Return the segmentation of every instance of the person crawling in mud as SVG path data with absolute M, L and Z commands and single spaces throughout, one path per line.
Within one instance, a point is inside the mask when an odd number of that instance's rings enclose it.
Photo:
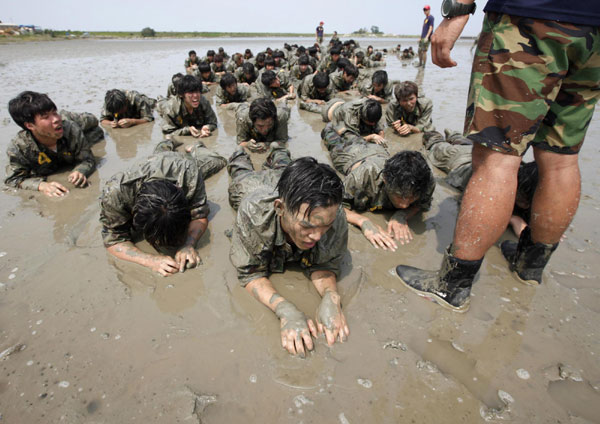
M 165 140 L 156 147 L 154 154 L 138 163 L 128 170 L 118 173 L 106 182 L 100 199 L 102 231 L 103 242 L 109 253 L 120 259 L 136 263 L 149 268 L 163 276 L 168 276 L 196 266 L 202 262 L 194 246 L 207 229 L 209 209 L 205 189 L 204 180 L 226 166 L 226 159 L 209 150 L 200 142 L 183 154 L 174 151 L 176 146 L 172 140 Z M 143 252 L 135 246 L 134 240 L 142 238 L 149 242 L 159 253 L 155 254 Z
M 243 103 L 238 106 L 236 110 L 236 124 L 237 142 L 240 146 L 248 148 L 251 152 L 265 152 L 269 147 L 269 143 L 276 141 L 283 143 L 287 143 L 288 139 L 288 122 L 290 114 L 290 109 L 284 103 L 277 106 L 271 99 L 262 97 L 252 101 L 250 105 Z
M 22 129 L 9 144 L 7 151 L 9 162 L 7 166 L 5 184 L 12 187 L 39 191 L 50 197 L 61 197 L 69 193 L 69 189 L 57 181 L 47 182 L 46 177 L 66 167 L 74 167 L 67 180 L 75 187 L 82 188 L 88 186 L 88 178 L 95 169 L 96 162 L 91 150 L 91 145 L 103 138 L 103 131 L 98 125 L 98 120 L 90 113 L 79 114 L 65 111 L 58 113 L 55 103 L 45 94 L 29 91 L 24 91 L 10 101 L 8 106 L 11 117 Z
M 228 169 L 231 176 L 230 193 L 230 202 L 234 207 L 238 202 L 231 199 L 241 199 L 233 231 L 230 258 L 237 271 L 238 279 L 242 286 L 258 300 L 276 314 L 280 321 L 282 346 L 291 354 L 303 356 L 314 348 L 312 338 L 324 333 L 328 344 L 333 345 L 336 340 L 345 341 L 350 332 L 342 311 L 341 300 L 336 288 L 342 260 L 347 251 L 348 230 L 344 212 L 341 207 L 343 188 L 341 180 L 329 165 L 319 163 L 312 157 L 303 157 L 290 162 L 289 152 L 279 143 L 271 143 L 270 151 L 265 165 L 266 171 L 254 172 L 249 156 L 242 148 L 238 148 L 229 160 Z M 311 281 L 322 298 L 316 314 L 316 323 L 276 291 L 269 278 L 270 274 L 284 272 L 285 263 L 297 262 Z
M 113 128 L 126 128 L 154 121 L 153 110 L 156 104 L 156 100 L 148 97 L 145 95 L 133 90 L 126 90 L 112 89 L 106 92 L 104 104 L 101 114 L 100 119 L 102 125 L 109 126 Z

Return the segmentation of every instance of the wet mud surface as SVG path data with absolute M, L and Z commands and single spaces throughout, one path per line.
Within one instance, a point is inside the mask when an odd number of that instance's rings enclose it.
M 349 247 L 339 288 L 351 333 L 347 342 L 328 347 L 323 337 L 315 341 L 315 351 L 302 360 L 281 349 L 277 317 L 241 289 L 228 258 L 229 240 L 224 233 L 232 227 L 233 214 L 227 202 L 228 177 L 224 169 L 206 182 L 211 210 L 209 228 L 198 244 L 202 266 L 165 279 L 142 267 L 110 258 L 101 244 L 98 198 L 103 181 L 150 153 L 161 138 L 158 115 L 154 124 L 107 132 L 106 140 L 93 147 L 101 161 L 88 189 L 74 189 L 62 200 L 49 199 L 36 192 L 3 189 L 0 196 L 0 423 L 234 422 L 329 423 L 478 423 L 483 422 L 600 423 L 599 248 L 600 179 L 598 170 L 600 126 L 594 118 L 580 157 L 584 190 L 578 214 L 547 268 L 542 287 L 527 287 L 512 279 L 497 245 L 489 250 L 475 284 L 469 313 L 459 315 L 442 309 L 402 288 L 391 271 L 399 262 L 434 269 L 438 267 L 445 247 L 451 241 L 459 200 L 458 192 L 444 184 L 440 173 L 431 211 L 409 222 L 416 238 L 393 253 L 372 248 L 357 229 L 350 228 Z M 282 46 L 284 39 L 205 40 L 86 40 L 0 46 L 0 168 L 6 167 L 5 148 L 18 129 L 8 116 L 7 102 L 24 89 L 47 92 L 59 108 L 99 114 L 105 92 L 111 88 L 134 89 L 153 97 L 164 95 L 172 73 L 181 72 L 187 51 L 223 47 L 230 53 Z M 387 70 L 391 79 L 416 79 L 434 103 L 434 123 L 437 129 L 461 129 L 467 95 L 471 42 L 459 42 L 454 51 L 460 67 L 444 71 L 430 64 L 421 72 L 389 55 Z M 309 155 L 328 162 L 319 134 L 324 125 L 318 115 L 299 110 L 293 101 L 289 145 L 293 157 Z M 320 297 L 298 268 L 272 277 L 277 290 L 314 319 Z M 205 143 L 227 158 L 235 149 L 235 124 L 232 111 L 218 110 L 219 128 Z M 390 151 L 421 148 L 419 136 L 402 139 L 389 134 Z M 377 48 L 411 41 L 372 40 Z M 372 220 L 382 226 L 389 215 L 375 214 Z M 50 179 L 66 182 L 67 171 Z M 515 238 L 508 230 L 502 238 Z M 195 140 L 184 136 L 187 146 Z M 264 158 L 255 154 L 257 165 Z

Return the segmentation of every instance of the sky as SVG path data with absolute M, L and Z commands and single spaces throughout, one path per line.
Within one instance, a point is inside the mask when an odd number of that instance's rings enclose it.
M 420 34 L 424 16 L 422 9 L 425 4 L 429 4 L 437 26 L 441 20 L 440 9 L 442 0 L 426 0 L 422 2 L 413 0 L 370 0 L 325 1 L 321 0 L 285 1 L 247 0 L 210 1 L 198 0 L 104 0 L 100 1 L 78 0 L 6 0 L 0 8 L 0 21 L 21 24 L 34 24 L 48 29 L 94 31 L 139 31 L 146 26 L 158 31 L 254 32 L 278 32 L 313 33 L 320 20 L 324 21 L 326 34 L 337 30 L 340 34 L 349 33 L 363 27 L 370 29 L 374 24 L 386 34 Z M 474 36 L 478 34 L 483 17 L 483 1 L 479 8 L 466 27 L 462 35 Z

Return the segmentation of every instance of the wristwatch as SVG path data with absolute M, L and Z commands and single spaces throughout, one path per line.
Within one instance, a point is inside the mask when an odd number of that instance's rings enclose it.
M 472 4 L 467 4 L 459 3 L 455 0 L 443 0 L 441 7 L 441 15 L 445 18 L 451 18 L 463 15 L 474 14 L 476 9 L 476 5 L 474 1 Z

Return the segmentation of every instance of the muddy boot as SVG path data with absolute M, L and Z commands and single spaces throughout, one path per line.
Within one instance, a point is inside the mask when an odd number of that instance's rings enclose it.
M 518 242 L 510 241 L 504 241 L 501 245 L 501 250 L 503 255 L 509 263 L 509 267 L 516 279 L 524 284 L 536 286 L 541 284 L 542 280 L 542 273 L 552 254 L 557 247 L 558 243 L 554 244 L 536 243 L 532 242 L 530 227 L 526 227 L 522 232 Z
M 291 156 L 289 151 L 285 145 L 285 143 L 279 142 L 270 142 L 269 153 L 262 167 L 263 170 L 270 169 L 282 169 L 288 166 L 291 161 Z
M 177 147 L 181 146 L 184 143 L 176 141 L 170 138 L 166 138 L 168 139 L 163 140 L 157 144 L 153 152 L 153 153 L 157 153 L 167 151 L 176 151 Z
M 467 312 L 470 302 L 470 293 L 474 278 L 482 263 L 483 259 L 472 261 L 463 260 L 450 255 L 451 246 L 446 250 L 440 271 L 428 271 L 405 265 L 396 266 L 396 272 L 403 284 L 417 294 L 430 300 L 447 309 L 457 312 Z
M 460 133 L 456 131 L 452 131 L 448 129 L 444 129 L 446 140 L 446 141 L 451 144 L 456 145 L 472 145 L 472 141 L 469 139 L 465 137 Z

